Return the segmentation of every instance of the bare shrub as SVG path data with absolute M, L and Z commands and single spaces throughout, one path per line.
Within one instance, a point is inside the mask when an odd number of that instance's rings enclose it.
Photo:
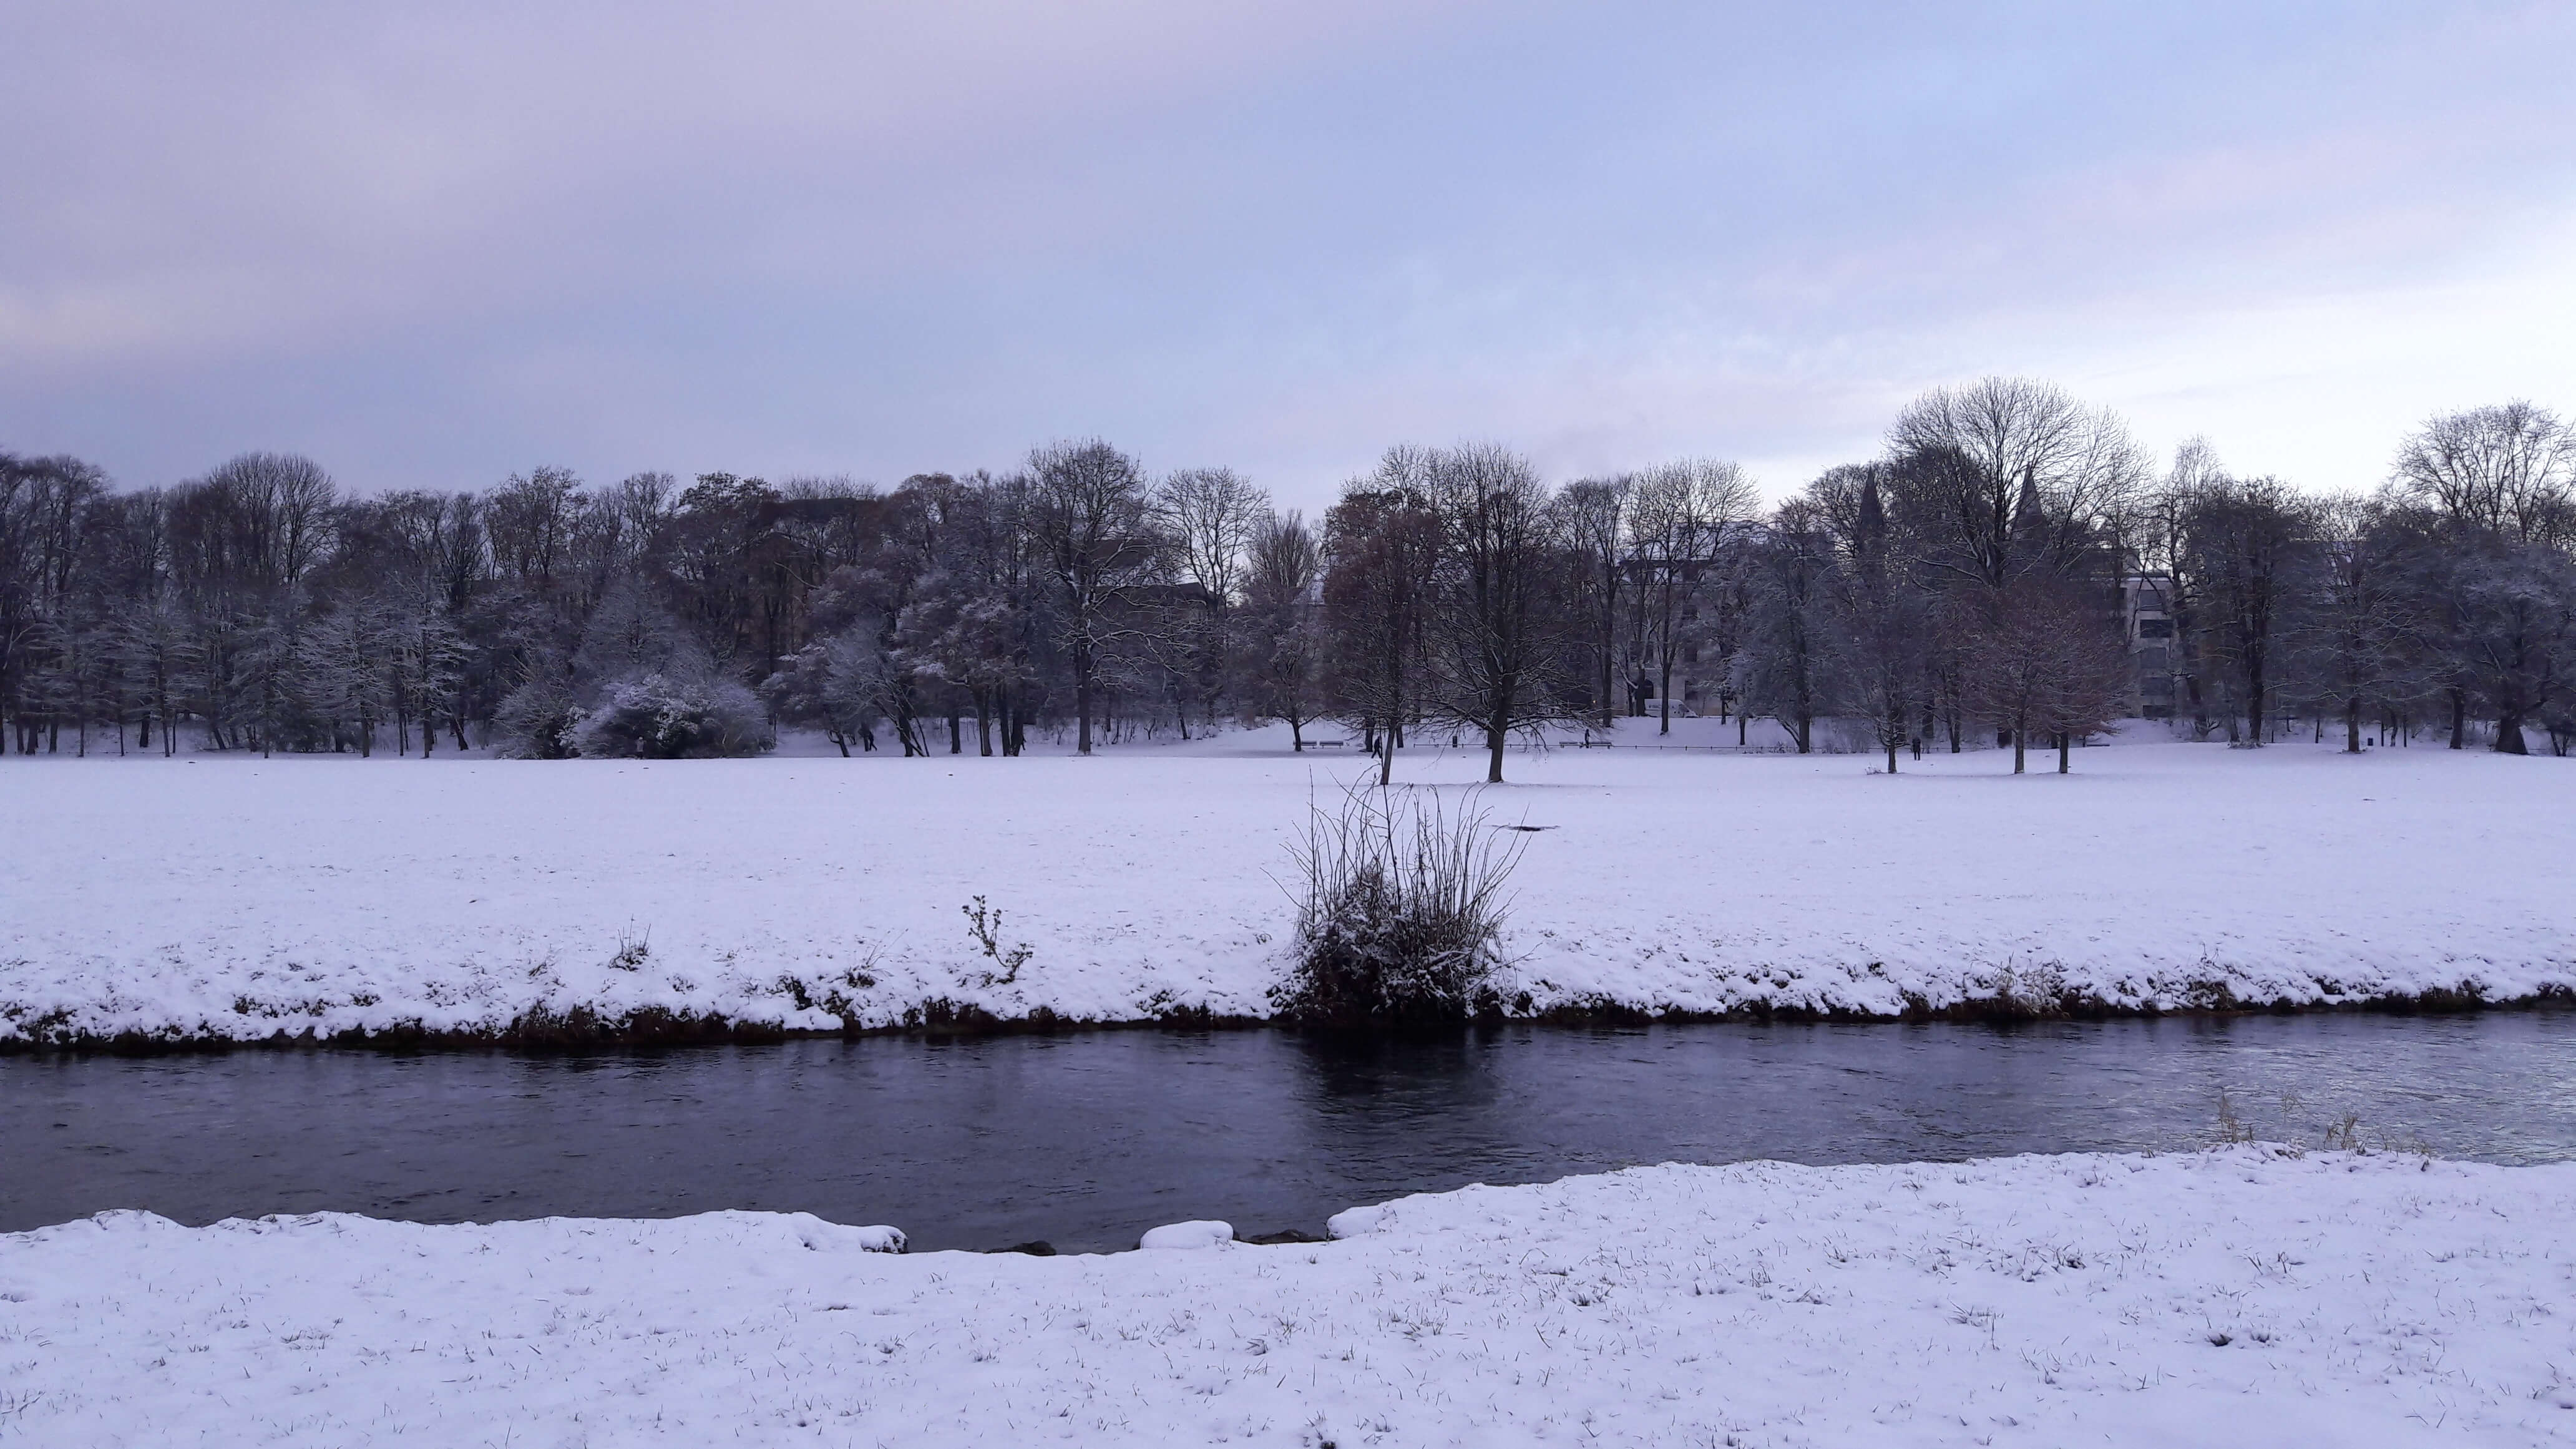
M 988 970 L 982 973 L 982 985 L 1014 984 L 1021 969 L 1033 955 L 1033 947 L 1023 941 L 1007 950 L 1002 947 L 1000 935 L 1003 925 L 1003 912 L 989 906 L 985 897 L 977 894 L 971 904 L 960 908 L 969 923 L 970 933 L 980 946 L 983 955 L 1002 969 L 998 972 Z
M 618 948 L 606 964 L 614 968 L 627 971 L 639 971 L 650 957 L 649 927 L 639 930 L 630 928 L 619 933 Z
M 1459 1021 L 1479 1007 L 1499 957 L 1497 942 L 1508 904 L 1503 890 L 1525 847 L 1525 840 L 1500 841 L 1473 789 L 1452 809 L 1433 791 L 1395 791 L 1385 786 L 1351 785 L 1336 811 L 1313 806 L 1303 842 L 1290 848 L 1300 879 L 1295 969 L 1273 993 L 1274 1004 L 1290 1019 L 1319 1023 L 1421 1026 Z
M 2257 1137 L 2254 1127 L 2241 1117 L 2231 1094 L 2223 1088 L 2218 1093 L 2217 1113 L 2218 1141 L 2229 1144 L 2252 1143 Z

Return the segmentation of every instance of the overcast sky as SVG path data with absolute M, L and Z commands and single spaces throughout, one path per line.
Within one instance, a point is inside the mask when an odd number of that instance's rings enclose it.
M 309 452 L 352 488 L 479 486 L 547 461 L 603 482 L 643 468 L 896 480 L 913 471 L 1005 467 L 1047 438 L 1104 435 L 1158 468 L 1228 463 L 1309 507 L 1393 441 L 1504 440 L 1562 479 L 1689 453 L 1743 459 L 1775 494 L 1877 448 L 1892 411 L 1920 388 L 1992 372 L 2042 375 L 2119 410 L 2155 449 L 2206 432 L 2230 466 L 2324 488 L 2375 483 L 2400 432 L 2428 412 L 2521 396 L 2576 407 L 2576 4 L 1487 5 L 1418 3 L 846 4 L 123 4 L 11 0 L 0 47 L 0 449 L 86 455 L 130 485 L 176 481 L 250 447 Z

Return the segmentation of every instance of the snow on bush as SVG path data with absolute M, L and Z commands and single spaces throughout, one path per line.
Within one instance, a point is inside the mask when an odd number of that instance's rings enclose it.
M 1291 850 L 1303 884 L 1295 930 L 1295 967 L 1274 995 L 1284 1015 L 1305 1022 L 1429 1025 L 1463 1019 L 1488 996 L 1506 907 L 1504 888 L 1521 852 L 1519 844 L 1501 845 L 1474 789 L 1454 809 L 1443 805 L 1437 790 L 1396 790 L 1362 784 L 1349 787 L 1333 814 L 1312 806 L 1305 839 Z
M 769 749 L 773 742 L 759 703 L 749 690 L 728 680 L 679 678 L 655 672 L 609 685 L 600 704 L 571 725 L 571 735 L 579 755 L 594 758 L 693 759 L 756 755 Z
M 561 760 L 579 754 L 575 732 L 584 718 L 568 681 L 551 677 L 533 678 L 510 691 L 500 702 L 493 717 L 496 752 L 506 758 Z

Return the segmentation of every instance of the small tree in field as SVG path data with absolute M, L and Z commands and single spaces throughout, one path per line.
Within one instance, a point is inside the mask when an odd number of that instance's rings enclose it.
M 2127 701 L 2130 667 L 2125 648 L 2091 598 L 2061 580 L 2033 575 L 1998 591 L 1968 651 L 1967 684 L 1975 709 L 2012 736 L 2015 774 L 2025 771 L 2027 742 L 2034 731 L 2055 735 L 2061 774 L 2069 771 L 2069 746 L 2075 737 L 2100 731 L 2119 717 Z

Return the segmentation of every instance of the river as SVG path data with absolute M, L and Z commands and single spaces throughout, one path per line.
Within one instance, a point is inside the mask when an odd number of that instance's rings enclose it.
M 942 1040 L 896 1037 L 584 1053 L 300 1049 L 135 1057 L 51 1052 L 0 1056 L 0 1230 L 17 1230 L 117 1207 L 142 1207 L 185 1222 L 327 1209 L 436 1223 L 563 1215 L 657 1217 L 728 1208 L 809 1211 L 835 1221 L 899 1225 L 918 1248 L 994 1248 L 1043 1240 L 1064 1251 L 1131 1248 L 1142 1229 L 1180 1219 L 1222 1217 L 1243 1233 L 1319 1229 L 1341 1207 L 1475 1182 L 1517 1183 L 1659 1161 L 1836 1163 L 2190 1147 L 2222 1135 L 2222 1109 L 2252 1132 L 2314 1146 L 2349 1114 L 2364 1145 L 2511 1163 L 2576 1158 L 2576 1011 L 2532 1011 L 2436 1018 L 2337 1014 L 1978 1026 L 1697 1025 L 1585 1030 L 1515 1026 L 1431 1042 L 1330 1039 L 1276 1031 L 1125 1031 Z

